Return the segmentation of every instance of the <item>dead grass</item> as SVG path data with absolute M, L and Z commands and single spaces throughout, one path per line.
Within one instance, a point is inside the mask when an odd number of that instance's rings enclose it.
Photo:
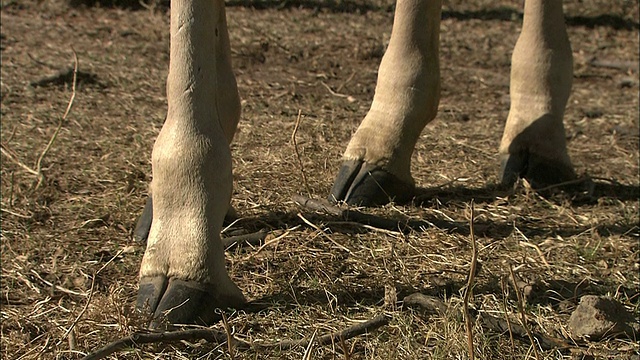
M 370 105 L 378 63 L 389 36 L 391 13 L 378 9 L 361 14 L 331 11 L 331 7 L 276 9 L 229 8 L 229 18 L 235 67 L 243 103 L 243 118 L 234 144 L 235 190 L 233 205 L 243 217 L 228 230 L 228 234 L 268 230 L 267 245 L 259 249 L 244 247 L 229 251 L 227 258 L 230 274 L 249 298 L 269 306 L 264 311 L 229 315 L 229 327 L 238 339 L 267 343 L 320 336 L 384 313 L 391 318 L 389 325 L 341 344 L 314 346 L 306 353 L 314 359 L 422 359 L 467 358 L 467 339 L 463 316 L 463 293 L 471 260 L 468 225 L 470 201 L 475 200 L 475 226 L 479 265 L 470 309 L 476 358 L 483 359 L 534 359 L 529 339 L 492 331 L 483 320 L 483 313 L 520 324 L 520 313 L 512 286 L 503 292 L 500 281 L 508 279 L 510 266 L 525 287 L 523 311 L 530 331 L 567 342 L 569 347 L 538 351 L 541 359 L 588 358 L 633 359 L 640 349 L 633 339 L 610 339 L 594 342 L 571 338 L 566 323 L 581 294 L 608 294 L 637 314 L 639 277 L 638 75 L 589 65 L 592 58 L 638 62 L 638 10 L 625 2 L 566 2 L 576 67 L 574 91 L 565 117 L 570 150 L 577 171 L 598 178 L 594 187 L 570 193 L 552 192 L 543 198 L 521 183 L 512 193 L 498 192 L 489 185 L 496 182 L 495 154 L 507 105 L 509 55 L 520 25 L 517 7 L 481 0 L 447 3 L 442 29 L 442 99 L 438 118 L 425 130 L 414 154 L 414 175 L 422 190 L 415 204 L 363 210 L 385 218 L 441 224 L 411 229 L 377 229 L 299 208 L 291 199 L 294 194 L 304 193 L 298 160 L 302 162 L 312 196 L 324 197 L 329 191 L 344 145 Z M 80 70 L 90 75 L 79 79 L 74 108 L 41 165 L 46 181 L 35 190 L 32 175 L 2 155 L 1 309 L 0 342 L 3 359 L 75 358 L 141 329 L 146 322 L 132 311 L 142 248 L 130 240 L 133 225 L 144 203 L 150 171 L 150 152 L 165 115 L 164 84 L 168 58 L 168 16 L 160 11 L 107 8 L 70 8 L 59 0 L 3 2 L 1 30 L 2 146 L 32 168 L 55 130 L 71 94 L 70 82 L 28 85 L 73 66 L 71 46 L 78 52 Z M 227 346 L 198 341 L 150 345 L 118 353 L 117 358 L 230 358 Z M 438 297 L 447 305 L 444 313 L 433 314 L 388 303 L 394 289 L 398 300 L 415 291 Z M 235 358 L 303 358 L 306 347 L 285 350 L 235 350 Z M 290 140 L 299 110 L 302 116 L 296 135 L 298 158 Z M 619 23 L 637 24 L 630 30 L 613 26 Z

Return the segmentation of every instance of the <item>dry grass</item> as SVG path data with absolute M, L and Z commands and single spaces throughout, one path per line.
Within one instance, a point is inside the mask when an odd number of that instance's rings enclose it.
M 482 318 L 490 314 L 518 326 L 523 312 L 530 332 L 566 342 L 568 347 L 537 350 L 541 359 L 576 358 L 636 359 L 640 349 L 633 339 L 612 339 L 594 342 L 571 338 L 566 322 L 581 293 L 610 294 L 638 315 L 639 258 L 638 75 L 590 65 L 591 58 L 638 62 L 638 8 L 630 2 L 566 2 L 577 75 L 565 120 L 571 155 L 578 172 L 599 178 L 594 187 L 570 193 L 553 190 L 543 198 L 521 183 L 511 193 L 498 192 L 489 185 L 496 182 L 495 154 L 507 105 L 509 55 L 520 25 L 517 8 L 509 3 L 447 1 L 442 28 L 442 99 L 438 118 L 425 130 L 414 154 L 414 177 L 423 190 L 414 204 L 363 210 L 398 222 L 424 221 L 425 227 L 381 229 L 302 209 L 290 199 L 303 192 L 299 161 L 303 164 L 312 197 L 328 194 L 344 145 L 366 111 L 373 91 L 377 66 L 389 35 L 391 14 L 381 9 L 358 14 L 331 11 L 331 4 L 313 9 L 228 9 L 234 61 L 243 103 L 243 118 L 234 144 L 235 190 L 233 204 L 242 216 L 225 234 L 268 231 L 267 244 L 259 248 L 241 247 L 227 252 L 228 270 L 248 297 L 268 307 L 257 313 L 229 314 L 229 329 L 239 340 L 264 343 L 323 336 L 384 313 L 391 323 L 369 334 L 325 346 L 296 347 L 288 350 L 234 349 L 234 358 L 395 359 L 468 358 L 463 295 L 471 261 L 468 204 L 475 202 L 475 230 L 479 267 L 469 305 L 476 359 L 531 359 L 536 356 L 528 338 L 492 330 Z M 72 91 L 69 80 L 30 85 L 73 66 L 72 45 L 79 57 L 78 89 L 73 110 L 41 165 L 46 181 L 36 190 L 32 175 L 3 155 L 1 174 L 2 206 L 1 252 L 1 356 L 8 359 L 75 358 L 142 328 L 146 321 L 132 312 L 142 248 L 130 240 L 132 226 L 143 205 L 150 172 L 149 154 L 166 112 L 164 88 L 168 57 L 168 17 L 163 11 L 101 8 L 70 8 L 60 0 L 3 2 L 1 30 L 2 147 L 33 169 L 63 114 Z M 147 345 L 117 353 L 117 358 L 231 358 L 227 345 L 185 340 L 179 343 Z M 436 314 L 392 303 L 416 291 L 438 297 L 447 307 Z M 520 312 L 512 285 L 503 287 L 511 266 L 524 287 L 524 311 Z M 290 139 L 299 110 L 302 115 L 296 135 L 297 156 Z M 630 30 L 618 25 L 634 24 Z

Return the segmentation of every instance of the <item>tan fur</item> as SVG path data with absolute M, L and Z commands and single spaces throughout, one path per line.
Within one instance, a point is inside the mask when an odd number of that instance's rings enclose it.
M 441 11 L 441 1 L 408 0 L 398 0 L 390 42 L 380 65 L 377 84 L 373 101 L 370 110 L 352 138 L 344 154 L 344 160 L 363 160 L 370 164 L 378 165 L 408 183 L 414 183 L 410 173 L 410 160 L 417 140 L 423 128 L 436 116 L 439 99 L 440 84 L 439 63 L 439 34 Z
M 571 90 L 573 71 L 572 51 L 565 27 L 561 0 L 527 0 L 525 3 L 523 27 L 513 52 L 510 86 L 511 105 L 499 151 L 500 154 L 515 153 L 523 147 L 533 147 L 541 156 L 570 165 L 570 161 L 566 151 L 566 141 L 564 137 L 563 117 L 566 104 Z M 515 139 L 526 129 L 531 127 L 536 122 L 535 131 L 514 143 Z
M 153 196 L 153 221 L 140 273 L 142 277 L 160 275 L 212 284 L 221 292 L 241 293 L 226 274 L 220 234 L 223 219 L 228 207 L 232 190 L 231 156 L 229 147 L 239 116 L 239 100 L 229 57 L 229 47 L 223 0 L 203 1 L 173 0 L 171 11 L 171 42 L 169 75 L 167 83 L 168 111 L 167 118 L 155 144 L 152 156 L 153 178 L 151 189 Z

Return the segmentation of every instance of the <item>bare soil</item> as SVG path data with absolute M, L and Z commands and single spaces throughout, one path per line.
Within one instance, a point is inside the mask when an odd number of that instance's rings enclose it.
M 392 3 L 368 1 L 233 1 L 227 9 L 234 64 L 243 103 L 242 120 L 233 145 L 235 182 L 233 205 L 241 216 L 224 235 L 268 231 L 267 244 L 261 247 L 240 247 L 227 252 L 228 270 L 249 299 L 267 305 L 261 312 L 231 314 L 228 319 L 237 339 L 270 343 L 285 339 L 302 339 L 339 330 L 384 313 L 391 323 L 372 332 L 334 345 L 311 347 L 309 356 L 319 359 L 422 359 L 468 358 L 467 337 L 461 312 L 472 254 L 469 226 L 472 200 L 475 204 L 475 232 L 480 266 L 470 302 L 476 358 L 485 359 L 535 358 L 529 339 L 490 327 L 486 315 L 523 325 L 512 286 L 500 286 L 512 267 L 524 289 L 526 326 L 534 333 L 564 344 L 545 350 L 536 344 L 541 359 L 638 359 L 639 347 L 635 339 L 607 337 L 597 342 L 573 337 L 568 328 L 569 316 L 583 294 L 610 295 L 637 317 L 639 309 L 639 176 L 638 7 L 635 1 L 565 1 L 566 17 L 574 54 L 575 78 L 565 120 L 570 154 L 578 173 L 593 178 L 593 182 L 569 193 L 554 189 L 543 197 L 521 183 L 512 191 L 497 191 L 497 148 L 507 111 L 510 55 L 521 25 L 521 7 L 506 1 L 445 1 L 441 37 L 442 97 L 438 118 L 425 129 L 413 156 L 413 173 L 421 192 L 413 204 L 361 210 L 402 224 L 422 220 L 424 227 L 381 229 L 302 209 L 291 200 L 296 193 L 320 199 L 328 194 L 347 141 L 368 109 L 374 90 L 377 67 L 388 41 L 392 20 Z M 1 124 L 2 128 L 1 209 L 1 358 L 12 359 L 74 359 L 143 328 L 147 321 L 134 314 L 138 267 L 144 248 L 132 240 L 132 228 L 144 204 L 151 172 L 150 152 L 167 110 L 164 86 L 168 63 L 168 14 L 163 6 L 108 7 L 109 2 L 72 6 L 61 0 L 3 0 L 1 12 Z M 303 358 L 305 347 L 282 350 L 229 350 L 226 345 L 195 341 L 140 346 L 119 352 L 116 358 Z M 73 48 L 77 52 L 80 70 L 73 108 L 41 162 L 42 184 L 32 172 L 61 120 L 72 93 Z M 436 315 L 401 305 L 403 297 L 418 292 L 436 297 L 447 306 Z M 303 115 L 296 139 L 309 187 L 305 187 L 291 137 L 298 112 Z

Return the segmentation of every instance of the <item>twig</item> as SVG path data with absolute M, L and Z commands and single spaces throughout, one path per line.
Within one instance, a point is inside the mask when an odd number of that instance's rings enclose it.
M 46 285 L 60 291 L 71 295 L 80 296 L 84 297 L 87 296 L 87 293 L 82 293 L 71 290 L 61 286 L 55 284 L 44 279 L 35 269 L 31 269 L 30 272 L 39 280 Z
M 343 339 L 345 338 L 340 338 L 339 341 L 340 346 L 343 352 L 345 359 L 346 360 L 350 360 L 353 352 L 353 347 L 350 349 L 348 348 L 345 340 Z M 354 344 L 352 345 L 355 345 L 355 341 Z
M 349 95 L 343 94 L 336 92 L 335 91 L 331 89 L 332 88 L 322 81 L 320 83 L 328 90 L 331 95 L 342 98 L 348 98 L 351 96 Z
M 471 204 L 470 229 L 470 239 L 472 247 L 472 256 L 468 280 L 463 300 L 463 306 L 468 345 L 469 359 L 474 360 L 475 358 L 472 324 L 469 311 L 469 303 L 472 295 L 477 264 L 477 256 L 476 243 L 474 235 L 474 230 L 473 226 L 475 218 L 474 209 L 474 204 L 472 199 Z
M 337 340 L 341 338 L 347 340 L 356 336 L 369 332 L 387 324 L 388 324 L 389 320 L 386 315 L 379 315 L 370 320 L 356 324 L 339 332 L 335 332 L 318 337 L 315 341 L 320 345 L 326 345 L 334 343 Z M 303 340 L 286 340 L 271 344 L 257 343 L 247 344 L 254 348 L 263 349 L 276 348 L 282 350 L 297 347 L 307 347 L 314 339 Z
M 536 344 L 533 336 L 526 322 L 526 315 L 524 311 L 523 300 L 518 286 L 516 285 L 514 289 L 516 293 L 518 307 L 521 317 L 521 321 L 523 329 L 524 328 L 533 348 L 534 354 L 537 360 L 540 359 Z M 518 284 L 515 274 L 511 265 L 509 265 L 509 269 L 512 280 L 514 284 Z
M 294 146 L 294 149 L 299 166 L 302 177 L 303 183 L 310 197 L 311 194 L 310 187 L 309 187 L 301 158 L 298 149 L 297 143 L 296 136 L 301 120 L 301 110 L 299 110 L 298 113 L 293 132 L 292 133 L 291 139 Z
M 571 185 L 575 185 L 590 181 L 592 179 L 589 177 L 581 177 L 579 178 L 562 182 L 554 184 L 541 188 L 533 189 L 537 192 L 544 192 L 552 189 L 557 188 L 563 187 Z
M 0 148 L 1 153 L 31 174 L 37 177 L 38 180 L 35 189 L 39 188 L 44 180 L 44 175 L 42 171 L 42 161 L 52 147 L 63 125 L 66 121 L 71 110 L 72 109 L 76 94 L 76 90 L 78 67 L 78 59 L 76 51 L 72 48 L 74 59 L 73 79 L 72 86 L 72 93 L 67 105 L 66 109 L 63 115 L 60 119 L 57 127 L 46 146 L 37 159 L 35 169 L 33 169 L 23 163 L 7 150 L 5 145 L 1 145 Z
M 222 311 L 220 311 L 221 317 L 222 315 L 222 320 L 226 336 L 227 336 L 227 344 L 229 355 L 231 359 L 231 360 L 235 360 L 235 357 L 233 347 L 233 340 L 234 338 L 225 313 Z
M 297 225 L 289 229 L 288 229 L 281 235 L 267 241 L 263 244 L 255 251 L 254 255 L 259 253 L 266 247 L 270 245 L 279 241 L 287 236 L 291 233 L 291 231 L 298 229 L 301 225 Z
M 313 348 L 313 342 L 315 338 L 317 333 L 317 328 L 312 335 L 312 336 L 304 352 L 302 360 L 310 360 L 311 358 L 311 352 Z

